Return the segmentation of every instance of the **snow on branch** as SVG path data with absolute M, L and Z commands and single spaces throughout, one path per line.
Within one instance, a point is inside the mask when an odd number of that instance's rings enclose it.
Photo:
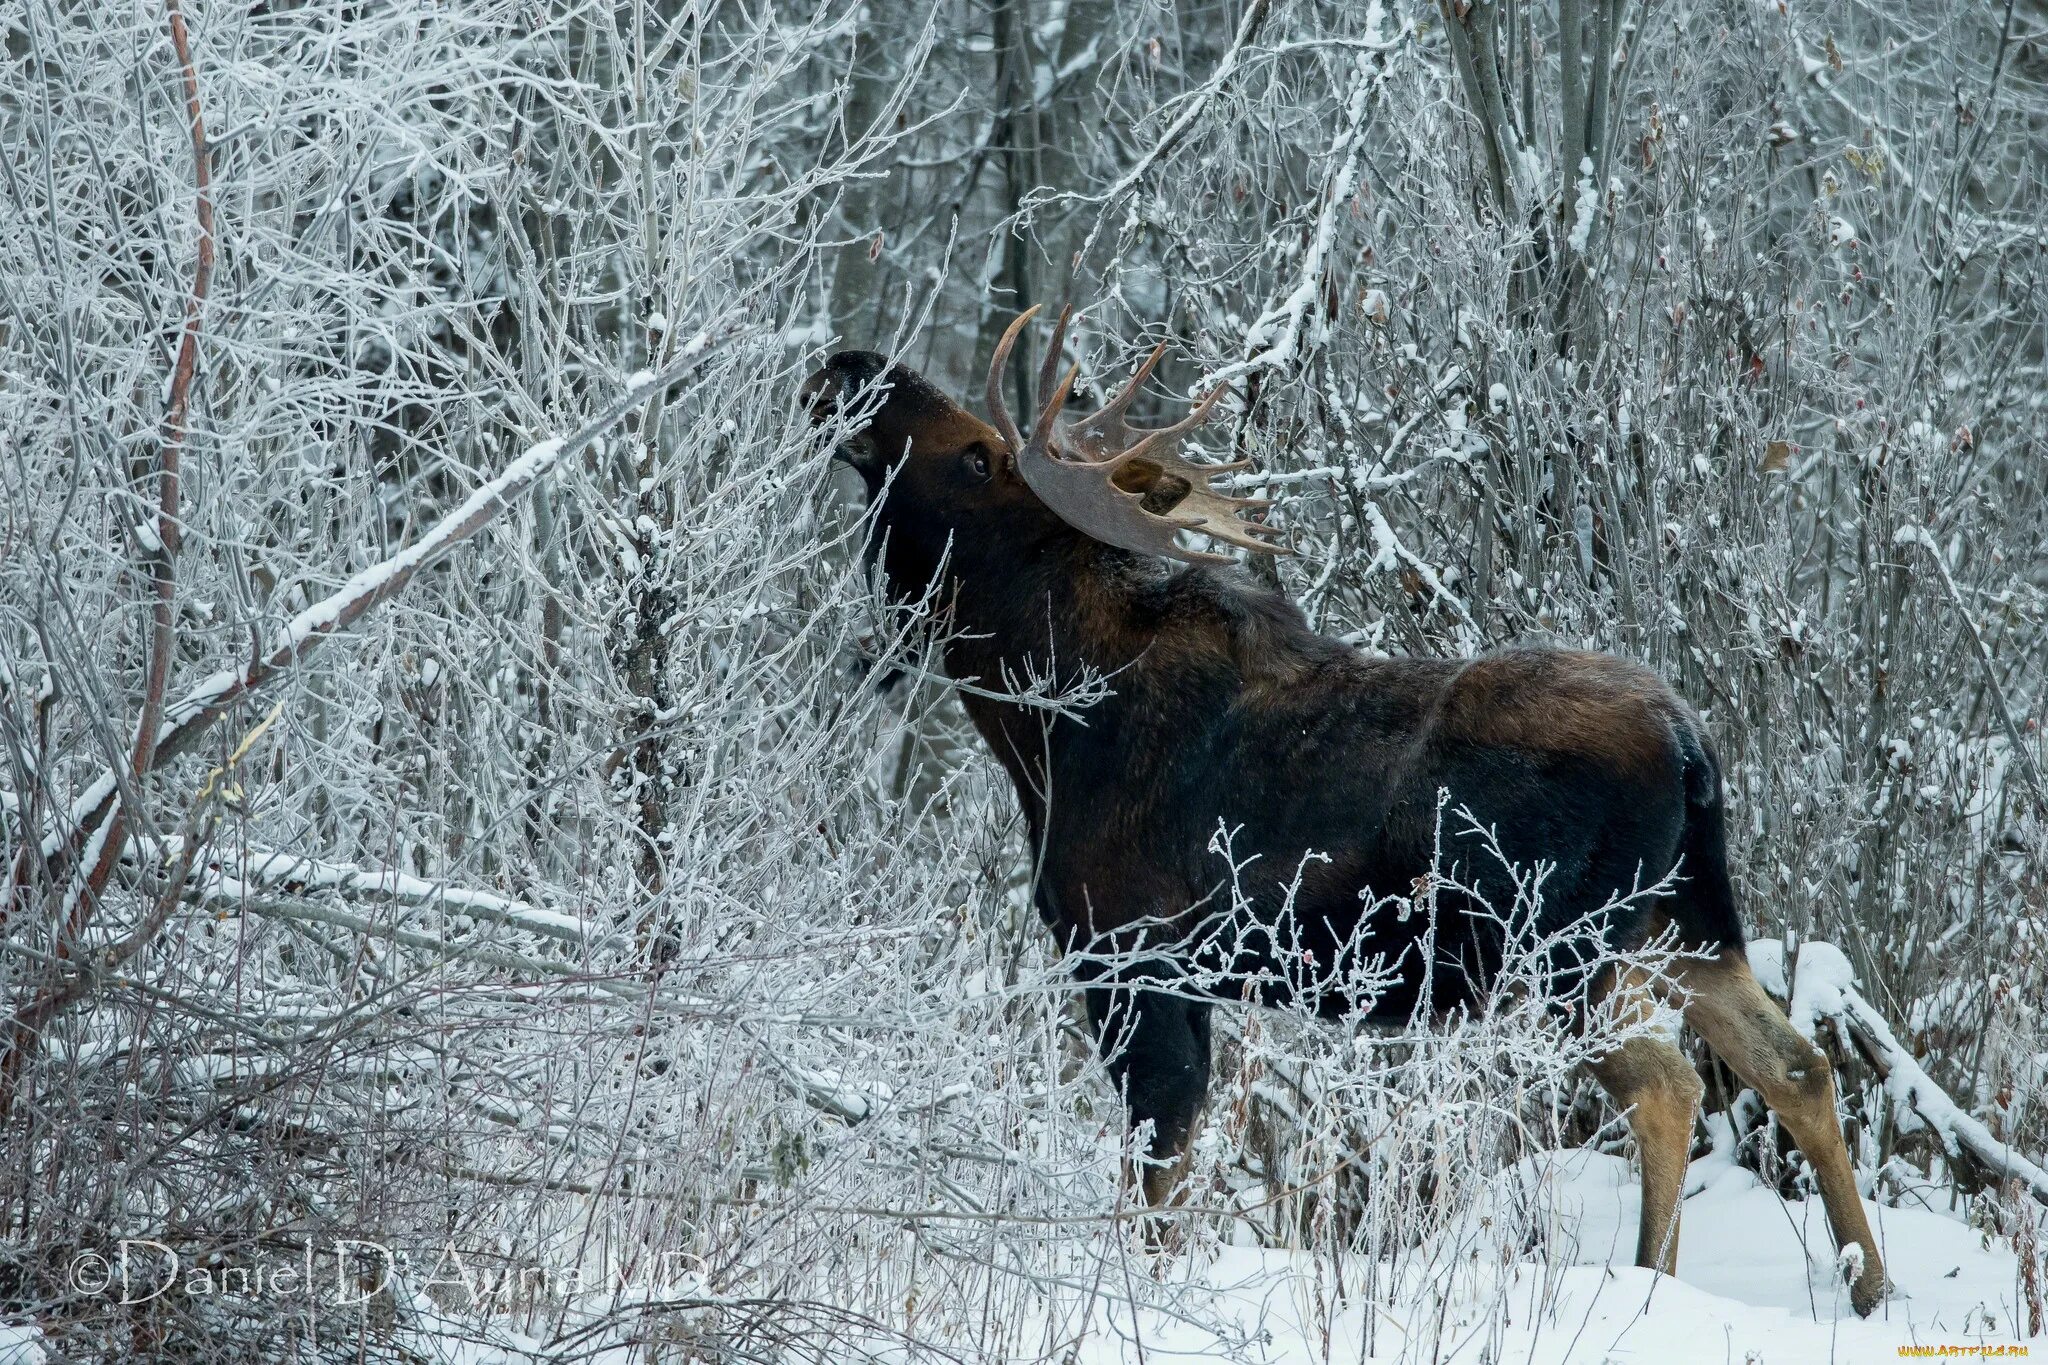
M 1169 154 L 1201 119 L 1213 97 L 1226 87 L 1265 21 L 1270 8 L 1270 0 L 1259 0 L 1247 7 L 1232 41 L 1207 82 L 1185 97 L 1182 109 L 1159 139 L 1108 189 L 1092 196 L 1067 193 L 1049 196 L 1044 202 L 1078 201 L 1112 205 L 1138 184 L 1157 162 Z
M 480 531 L 564 461 L 581 453 L 624 417 L 702 363 L 737 332 L 731 327 L 715 335 L 708 329 L 695 335 L 657 375 L 634 380 L 627 392 L 570 437 L 549 439 L 534 445 L 445 516 L 416 542 L 359 572 L 293 618 L 275 643 L 243 665 L 221 669 L 198 682 L 167 708 L 154 746 L 159 763 L 186 751 L 230 707 L 285 675 L 329 636 L 348 627 L 402 591 L 420 570 L 430 567 Z M 53 858 L 75 831 L 97 823 L 114 808 L 121 777 L 111 768 L 102 771 L 72 804 L 69 821 L 46 837 L 43 854 Z
M 553 924 L 568 917 L 489 893 L 387 872 L 375 872 L 288 855 L 255 854 L 229 872 L 214 868 L 192 878 L 185 895 L 201 906 L 285 922 L 324 925 L 426 954 L 438 962 L 462 962 L 498 971 L 525 982 L 575 982 L 593 994 L 654 1016 L 724 1019 L 735 1027 L 747 1028 L 751 1020 L 732 1003 L 691 988 L 674 973 L 653 979 L 609 974 L 576 959 L 521 953 L 492 942 L 454 940 L 441 933 L 377 919 L 347 908 L 349 891 L 367 890 L 399 904 L 417 907 L 437 903 L 495 922 L 586 946 L 580 923 L 573 932 Z M 889 1097 L 865 1093 L 838 1076 L 785 1061 L 768 1041 L 749 1030 L 756 1057 L 769 1064 L 781 1090 L 849 1126 L 880 1112 Z M 779 1022 L 805 1024 L 814 1022 L 776 1007 L 764 1015 Z M 313 898 L 321 889 L 339 893 L 340 904 L 328 904 Z
M 408 906 L 440 907 L 460 915 L 529 932 L 579 948 L 605 946 L 604 940 L 592 938 L 585 923 L 577 917 L 488 891 L 418 877 L 392 869 L 368 868 L 274 850 L 251 848 L 228 852 L 217 849 L 206 855 L 192 873 L 195 895 L 214 903 L 231 889 L 257 894 L 284 892 L 297 896 L 331 895 L 346 901 L 379 901 Z M 138 841 L 138 852 L 166 864 L 180 851 L 177 838 Z
M 1812 1039 L 1823 1020 L 1872 1067 L 1886 1087 L 1894 1120 L 1902 1131 L 1932 1131 L 1948 1156 L 1989 1187 L 2016 1181 L 2036 1201 L 2048 1206 L 2048 1171 L 1999 1140 L 1982 1122 L 1962 1109 L 1930 1077 L 1857 987 L 1849 960 L 1832 944 L 1813 940 L 1800 945 L 1788 989 L 1782 943 L 1760 938 L 1747 946 L 1751 968 L 1765 989 L 1786 1002 L 1794 1026 Z
M 166 758 L 188 747 L 227 707 L 266 685 L 300 661 L 323 638 L 345 628 L 404 589 L 421 569 L 430 567 L 497 517 L 567 458 L 579 454 L 620 420 L 708 356 L 714 348 L 709 333 L 701 333 L 683 347 L 677 359 L 656 376 L 636 376 L 627 393 L 568 439 L 554 438 L 536 444 L 473 493 L 416 542 L 352 576 L 340 588 L 295 616 L 271 651 L 241 667 L 220 670 L 193 687 L 169 710 L 157 746 Z
M 1294 289 L 1259 318 L 1245 339 L 1245 348 L 1253 353 L 1244 360 L 1225 366 L 1206 378 L 1205 387 L 1226 383 L 1258 370 L 1285 367 L 1301 353 L 1305 322 L 1315 329 L 1308 339 L 1311 347 L 1322 342 L 1324 327 L 1318 320 L 1317 306 L 1325 292 L 1324 270 L 1332 255 L 1341 216 L 1352 209 L 1369 106 L 1378 83 L 1373 62 L 1360 57 L 1343 132 L 1338 135 L 1329 155 L 1330 179 L 1324 190 L 1315 232 L 1304 255 Z
M 2048 782 L 2044 782 L 2033 749 L 2020 729 L 1984 637 L 1931 529 L 1910 523 L 1901 526 L 1894 536 L 1894 545 L 1901 548 L 1916 545 L 1925 550 L 1934 566 L 1971 644 L 1999 719 L 2019 764 L 2019 771 L 2040 810 L 2048 815 Z

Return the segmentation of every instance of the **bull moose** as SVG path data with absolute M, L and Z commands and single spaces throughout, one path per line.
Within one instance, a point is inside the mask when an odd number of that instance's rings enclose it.
M 1454 1010 L 1483 990 L 1501 962 L 1496 920 L 1445 901 L 1428 917 L 1375 910 L 1408 893 L 1432 867 L 1441 794 L 1495 834 L 1508 862 L 1548 867 L 1540 915 L 1547 929 L 1581 928 L 1608 955 L 1628 955 L 1659 934 L 1684 951 L 1662 974 L 1558 983 L 1595 1002 L 1620 989 L 1671 1000 L 1696 1032 L 1777 1113 L 1815 1172 L 1835 1242 L 1847 1249 L 1852 1307 L 1866 1315 L 1882 1300 L 1886 1279 L 1838 1125 L 1832 1069 L 1752 977 L 1727 863 L 1719 766 L 1696 712 L 1647 668 L 1606 654 L 1517 647 L 1466 660 L 1372 657 L 1312 630 L 1293 602 L 1178 538 L 1184 530 L 1256 555 L 1284 552 L 1279 532 L 1211 479 L 1234 466 L 1191 463 L 1178 449 L 1218 402 L 1220 387 L 1177 423 L 1147 431 L 1125 421 L 1163 346 L 1104 408 L 1080 418 L 1062 416 L 1077 372 L 1054 384 L 1068 318 L 1062 315 L 1040 375 L 1044 402 L 1027 438 L 1005 409 L 999 377 L 1033 308 L 1008 327 L 988 369 L 986 422 L 911 370 L 869 351 L 835 353 L 803 386 L 813 420 L 843 419 L 838 452 L 863 478 L 874 510 L 870 543 L 892 594 L 936 602 L 948 625 L 942 660 L 973 723 L 1015 785 L 1034 853 L 1037 908 L 1065 942 L 1114 942 L 1127 952 L 1079 969 L 1089 1012 L 1135 1128 L 1146 1127 L 1142 1192 L 1153 1205 L 1169 1198 L 1189 1147 L 1211 1071 L 1210 1000 L 1251 995 L 1271 1005 L 1291 1003 L 1275 935 L 1240 934 L 1199 973 L 1199 922 L 1218 885 L 1212 832 L 1233 828 L 1232 862 L 1254 856 L 1241 891 L 1255 919 L 1291 914 L 1289 951 L 1328 963 L 1344 952 L 1376 958 L 1390 987 L 1363 1004 L 1320 990 L 1313 1008 L 1395 1021 Z M 1673 1042 L 1646 1034 L 1622 1043 L 1590 1068 L 1628 1118 L 1639 1149 L 1643 1197 L 1636 1263 L 1673 1272 L 1683 1178 L 1702 1083 Z M 1004 700 L 1003 680 L 1077 666 L 1108 678 L 1105 697 L 1075 717 Z M 1506 873 L 1479 865 L 1458 878 L 1483 903 Z M 1655 898 L 1631 895 L 1644 870 L 1678 870 Z

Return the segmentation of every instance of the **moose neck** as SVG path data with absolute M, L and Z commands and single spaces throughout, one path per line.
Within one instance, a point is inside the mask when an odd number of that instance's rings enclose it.
M 1052 678 L 1056 687 L 1072 687 L 1085 672 L 1106 673 L 1126 666 L 1150 643 L 1153 632 L 1140 626 L 1130 597 L 1151 567 L 1132 552 L 1101 545 L 1075 533 L 1045 537 L 1020 557 L 1014 545 L 957 549 L 953 560 L 950 638 L 946 651 L 946 670 L 955 681 L 991 691 L 1011 691 L 1029 676 Z
M 1065 725 L 1051 725 L 1055 713 L 1043 707 L 997 700 L 984 693 L 1016 691 L 1033 678 L 1049 681 L 1052 695 L 1073 689 L 1087 677 L 1116 673 L 1137 660 L 1158 633 L 1133 598 L 1148 574 L 1158 572 L 1144 557 L 1072 533 L 1046 536 L 1021 557 L 1014 546 L 963 547 L 956 551 L 950 576 L 953 588 L 945 662 L 971 718 L 1014 781 L 1027 814 L 1036 824 L 1039 801 Z M 1111 695 L 1090 709 L 1129 707 L 1131 680 L 1127 675 Z

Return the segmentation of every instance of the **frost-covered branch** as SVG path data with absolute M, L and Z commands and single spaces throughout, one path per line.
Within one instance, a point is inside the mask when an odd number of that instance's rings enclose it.
M 2022 732 L 2008 699 L 1997 668 L 1971 609 L 1957 585 L 1941 548 L 1930 529 L 1907 523 L 1894 535 L 1895 546 L 1917 545 L 1927 552 L 1968 639 L 1980 668 L 1996 714 L 2040 815 L 2048 820 L 2048 790 L 2035 755 L 2035 747 Z
M 714 348 L 711 333 L 700 333 L 659 376 L 638 376 L 630 391 L 570 437 L 538 442 L 485 483 L 411 545 L 351 576 L 338 588 L 292 618 L 275 641 L 266 645 L 246 664 L 214 672 L 188 688 L 166 710 L 154 746 L 158 761 L 170 760 L 186 750 L 232 706 L 284 677 L 325 639 L 353 625 L 365 615 L 402 591 L 413 578 L 485 527 L 565 460 L 581 454 L 624 418 L 692 368 Z M 71 806 L 71 823 L 47 834 L 43 849 L 50 856 L 79 831 L 92 829 L 116 803 L 119 778 L 109 770 L 90 782 Z

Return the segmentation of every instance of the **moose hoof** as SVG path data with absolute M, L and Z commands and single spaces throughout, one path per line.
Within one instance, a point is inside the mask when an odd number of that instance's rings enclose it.
M 1873 1264 L 1862 1268 L 1850 1285 L 1850 1300 L 1852 1308 L 1859 1317 L 1868 1317 L 1880 1307 L 1893 1290 L 1881 1266 Z

